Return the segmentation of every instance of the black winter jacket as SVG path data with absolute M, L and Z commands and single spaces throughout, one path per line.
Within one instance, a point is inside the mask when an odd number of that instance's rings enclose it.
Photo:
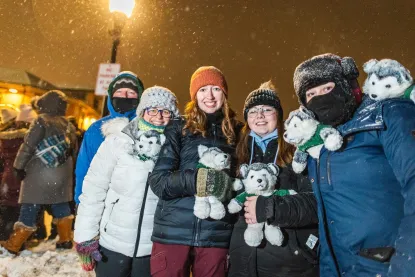
M 309 181 L 305 175 L 296 175 L 290 166 L 280 168 L 277 189 L 294 189 L 298 194 L 281 197 L 277 196 L 266 197 L 258 196 L 256 207 L 257 222 L 264 222 L 281 227 L 285 238 L 282 246 L 274 246 L 264 240 L 258 248 L 249 247 L 244 240 L 244 232 L 247 226 L 244 216 L 244 210 L 240 213 L 238 221 L 235 225 L 230 246 L 230 276 L 262 276 L 259 272 L 273 271 L 273 276 L 317 276 L 317 244 L 311 249 L 306 244 L 310 236 L 318 237 L 317 226 L 318 222 L 316 201 Z M 252 162 L 273 163 L 279 142 L 275 139 L 268 143 L 265 155 L 255 143 Z M 252 137 L 249 137 L 249 146 L 252 142 Z
M 188 132 L 183 136 L 182 131 L 185 121 L 181 118 L 172 120 L 165 130 L 166 141 L 162 148 L 157 162 L 148 179 L 148 183 L 153 191 L 160 199 L 158 203 L 154 218 L 154 229 L 151 241 L 166 244 L 176 244 L 200 247 L 211 247 L 228 248 L 234 224 L 237 220 L 236 216 L 228 214 L 221 220 L 217 221 L 209 218 L 205 220 L 199 219 L 193 215 L 193 209 L 195 201 L 197 171 L 196 167 L 199 160 L 198 151 L 198 146 L 203 145 L 210 147 L 217 147 L 232 156 L 232 164 L 231 175 L 234 176 L 236 163 L 235 146 L 228 145 L 221 129 L 222 116 L 207 121 L 207 134 L 205 138 L 198 134 L 194 135 Z M 239 123 L 235 130 L 238 135 L 240 127 Z

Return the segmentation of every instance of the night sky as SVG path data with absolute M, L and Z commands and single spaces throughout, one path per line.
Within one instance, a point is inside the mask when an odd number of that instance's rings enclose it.
M 372 58 L 391 58 L 399 61 L 411 71 L 415 73 L 415 0 L 382 1 L 354 0 L 333 1 L 225 0 L 221 1 L 209 0 L 136 0 L 136 6 L 132 16 L 125 26 L 117 58 L 122 70 L 131 70 L 138 74 L 146 86 L 159 85 L 168 87 L 178 95 L 182 107 L 188 100 L 190 76 L 197 67 L 204 65 L 215 65 L 225 73 L 229 87 L 229 98 L 234 108 L 241 114 L 243 103 L 248 93 L 258 87 L 260 83 L 272 78 L 277 88 L 287 115 L 288 111 L 298 106 L 293 90 L 292 77 L 295 67 L 304 60 L 314 55 L 328 52 L 354 57 L 360 69 L 363 63 Z M 59 86 L 78 88 L 94 88 L 99 64 L 109 60 L 112 41 L 108 33 L 110 15 L 107 0 L 0 0 L 0 67 L 25 69 Z M 361 69 L 360 83 L 364 80 L 365 74 Z

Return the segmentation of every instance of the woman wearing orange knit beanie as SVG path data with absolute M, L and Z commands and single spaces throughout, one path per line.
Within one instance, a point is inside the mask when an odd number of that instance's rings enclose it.
M 165 130 L 166 142 L 160 152 L 159 160 L 149 177 L 148 183 L 153 191 L 160 199 L 154 218 L 153 245 L 151 263 L 152 276 L 169 276 L 174 277 L 189 276 L 190 268 L 194 277 L 204 276 L 225 277 L 227 269 L 227 256 L 230 239 L 236 218 L 228 214 L 211 214 L 208 219 L 206 215 L 194 214 L 195 195 L 200 195 L 202 190 L 205 193 L 214 187 L 224 191 L 230 190 L 230 186 L 222 182 L 213 182 L 213 180 L 225 179 L 235 175 L 236 160 L 235 155 L 236 140 L 242 125 L 236 118 L 235 112 L 230 108 L 227 100 L 228 88 L 224 75 L 220 70 L 212 66 L 205 66 L 197 69 L 191 77 L 190 86 L 190 94 L 191 100 L 186 106 L 184 118 L 172 120 Z M 207 146 L 211 151 L 219 151 L 210 147 L 218 148 L 227 154 L 222 156 L 231 161 L 231 170 L 221 171 L 205 168 L 199 164 L 199 145 Z M 220 199 L 225 202 L 231 199 Z

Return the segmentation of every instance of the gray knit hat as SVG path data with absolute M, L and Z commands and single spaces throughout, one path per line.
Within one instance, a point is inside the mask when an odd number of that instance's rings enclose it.
M 267 105 L 273 107 L 277 110 L 279 119 L 283 119 L 283 112 L 280 101 L 275 88 L 271 81 L 269 81 L 264 83 L 257 89 L 251 92 L 247 97 L 245 101 L 243 110 L 245 122 L 247 119 L 247 114 L 250 109 L 255 106 L 260 105 Z
M 295 69 L 293 81 L 294 81 L 294 88 L 298 97 L 300 104 L 305 105 L 306 95 L 306 91 L 312 88 L 328 82 L 332 82 L 341 87 L 344 92 L 353 96 L 353 89 L 349 82 L 358 78 L 359 72 L 354 60 L 350 57 L 346 57 L 342 58 L 336 55 L 328 53 L 312 57 L 312 58 L 303 62 Z
M 145 89 L 141 97 L 140 102 L 136 110 L 137 116 L 141 117 L 145 109 L 152 107 L 156 107 L 160 106 L 171 111 L 174 117 L 179 117 L 178 102 L 175 94 L 168 89 L 160 86 L 155 86 Z

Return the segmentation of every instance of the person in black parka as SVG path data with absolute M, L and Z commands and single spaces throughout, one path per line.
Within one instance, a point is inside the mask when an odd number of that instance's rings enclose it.
M 193 212 L 195 201 L 195 196 L 202 187 L 206 188 L 209 180 L 229 174 L 230 177 L 235 174 L 236 162 L 235 148 L 237 138 L 242 125 L 236 118 L 235 114 L 229 106 L 227 100 L 228 90 L 224 75 L 216 67 L 209 66 L 200 68 L 193 74 L 190 85 L 191 101 L 186 105 L 185 118 L 174 119 L 167 126 L 165 131 L 166 141 L 162 148 L 157 162 L 148 179 L 148 183 L 153 191 L 160 199 L 158 203 L 154 218 L 154 228 L 152 237 L 153 245 L 151 257 L 151 273 L 153 277 L 159 277 L 163 276 L 176 277 L 189 276 L 190 269 L 193 277 L 225 277 L 227 269 L 227 256 L 231 236 L 236 217 L 228 213 L 220 220 L 197 218 Z M 230 172 L 218 171 L 211 169 L 197 168 L 199 159 L 198 152 L 198 145 L 219 148 L 233 158 Z M 213 182 L 213 185 L 222 187 L 223 183 Z
M 245 125 L 237 149 L 239 164 L 264 163 L 276 163 L 280 169 L 276 189 L 296 190 L 297 195 L 261 197 L 249 197 L 245 204 L 245 208 L 240 213 L 238 221 L 235 225 L 231 240 L 230 251 L 230 264 L 229 277 L 314 277 L 318 275 L 317 243 L 318 239 L 317 228 L 318 223 L 316 201 L 312 192 L 312 188 L 306 176 L 295 174 L 291 166 L 293 149 L 283 139 L 283 111 L 279 99 L 271 82 L 266 82 L 258 89 L 250 93 L 245 101 L 244 112 Z M 244 240 L 244 233 L 249 223 L 266 222 L 280 227 L 284 235 L 284 243 L 280 246 L 271 245 L 265 238 L 259 247 L 249 247 Z

